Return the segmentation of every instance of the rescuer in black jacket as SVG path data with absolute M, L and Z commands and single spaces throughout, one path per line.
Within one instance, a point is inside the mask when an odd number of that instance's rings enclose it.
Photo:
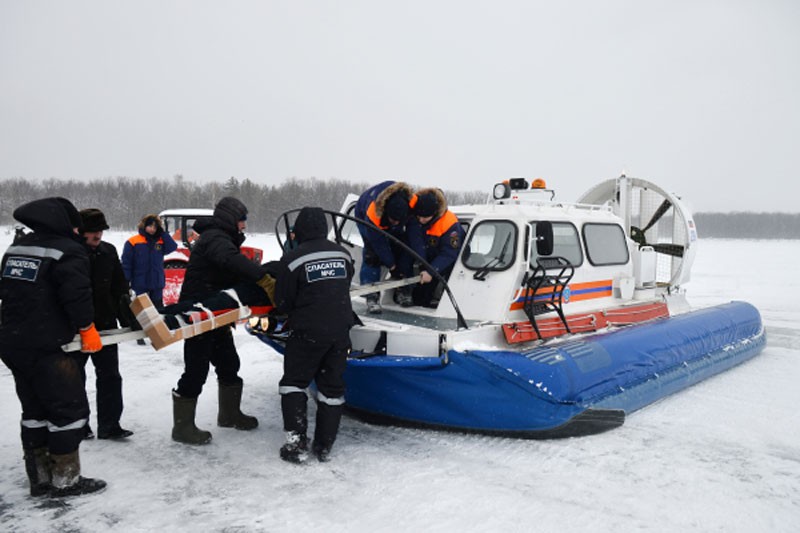
M 82 221 L 73 204 L 64 198 L 45 198 L 22 205 L 14 211 L 13 217 L 33 230 L 8 248 L 0 265 L 0 357 L 13 374 L 22 410 L 21 437 L 31 494 L 35 496 L 49 494 L 56 497 L 94 492 L 106 486 L 105 481 L 80 477 L 79 445 L 85 433 L 89 410 L 82 371 L 76 357 L 60 349 L 80 332 L 83 352 L 94 353 L 103 347 L 93 321 L 94 316 L 87 254 L 78 231 Z
M 118 328 L 118 319 L 124 327 L 129 325 L 127 317 L 129 311 L 122 309 L 123 299 L 129 301 L 129 286 L 124 274 L 116 248 L 111 244 L 102 240 L 103 232 L 109 228 L 102 210 L 94 208 L 80 210 L 83 227 L 83 234 L 91 268 L 91 278 L 95 326 L 101 330 Z M 120 420 L 123 409 L 122 386 L 122 378 L 119 369 L 118 345 L 112 344 L 93 354 L 79 356 L 84 369 L 90 356 L 94 366 L 96 378 L 96 395 L 98 428 L 97 437 L 101 439 L 122 439 L 132 436 L 132 432 L 120 426 Z M 87 438 L 92 438 L 90 429 L 87 433 Z
M 316 382 L 318 403 L 312 451 L 320 461 L 326 461 L 336 437 L 343 408 L 345 387 L 343 375 L 350 346 L 349 331 L 354 322 L 349 291 L 354 271 L 352 258 L 346 249 L 326 239 L 328 229 L 324 213 L 320 208 L 306 207 L 300 211 L 294 225 L 297 247 L 284 254 L 280 261 L 275 291 L 275 303 L 278 311 L 288 315 L 287 325 L 293 332 L 287 342 L 284 360 L 284 374 L 279 384 L 286 442 L 280 451 L 281 459 L 292 462 L 303 462 L 307 455 L 307 388 L 312 380 Z
M 198 429 L 195 425 L 195 414 L 198 397 L 207 378 L 210 365 L 214 365 L 218 380 L 219 396 L 218 426 L 247 430 L 257 428 L 258 422 L 256 418 L 242 413 L 240 409 L 243 381 L 239 376 L 240 360 L 235 347 L 230 327 L 224 327 L 184 340 L 184 372 L 172 394 L 174 423 L 172 434 L 173 440 L 189 444 L 204 444 L 211 441 L 211 432 Z M 234 197 L 224 197 L 216 206 L 212 217 L 198 220 L 193 227 L 200 235 L 192 250 L 180 296 L 179 302 L 199 301 L 211 294 L 242 282 L 256 282 L 264 276 L 260 266 L 241 254 L 240 248 L 245 238 L 247 207 Z

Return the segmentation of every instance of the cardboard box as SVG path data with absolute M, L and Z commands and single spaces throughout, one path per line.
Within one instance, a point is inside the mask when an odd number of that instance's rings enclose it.
M 147 294 L 140 294 L 131 302 L 131 309 L 145 333 L 151 341 L 153 347 L 157 350 L 174 343 L 233 323 L 243 317 L 240 309 L 235 309 L 215 317 L 207 319 L 173 330 L 169 329 L 163 317 L 153 305 Z

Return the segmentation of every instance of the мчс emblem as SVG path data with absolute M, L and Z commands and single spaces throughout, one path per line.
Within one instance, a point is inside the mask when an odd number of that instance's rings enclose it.
M 450 233 L 450 244 L 452 248 L 456 249 L 460 247 L 460 240 L 458 232 L 454 231 Z
M 347 275 L 346 262 L 341 259 L 330 259 L 318 261 L 310 262 L 305 265 L 306 276 L 309 283 L 329 279 L 346 279 Z
M 41 259 L 37 259 L 12 256 L 7 259 L 3 272 L 2 277 L 9 279 L 14 279 L 34 282 L 37 277 L 41 263 Z

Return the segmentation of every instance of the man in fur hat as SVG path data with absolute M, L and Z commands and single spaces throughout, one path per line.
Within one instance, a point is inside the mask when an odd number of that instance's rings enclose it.
M 370 221 L 374 226 L 388 232 L 402 241 L 406 243 L 406 225 L 411 207 L 415 204 L 416 198 L 411 187 L 403 182 L 385 181 L 370 188 L 361 195 L 355 207 L 354 217 Z M 381 267 L 386 267 L 395 278 L 410 277 L 412 264 L 410 256 L 383 234 L 360 223 L 358 228 L 364 242 L 362 263 L 359 275 L 361 285 L 380 281 Z M 379 293 L 372 293 L 366 296 L 369 313 L 378 313 L 382 311 Z M 411 294 L 409 288 L 403 287 L 396 292 L 396 301 L 404 306 L 412 305 Z
M 128 283 L 125 278 L 116 248 L 112 244 L 102 240 L 104 230 L 109 228 L 103 212 L 95 208 L 87 208 L 80 211 L 83 227 L 83 235 L 90 262 L 95 325 L 101 330 L 117 328 L 119 322 L 124 326 L 130 325 L 128 318 L 130 311 L 126 308 L 130 303 Z M 90 356 L 94 366 L 96 378 L 96 394 L 98 431 L 96 436 L 100 439 L 122 439 L 132 436 L 132 432 L 120 426 L 120 420 L 123 409 L 122 388 L 122 378 L 119 371 L 118 345 L 112 344 L 91 355 L 80 354 L 79 359 L 84 369 Z M 87 439 L 93 436 L 90 427 L 87 423 Z
M 455 214 L 448 210 L 444 194 L 439 188 L 427 188 L 417 191 L 417 201 L 413 209 L 413 217 L 408 226 L 408 234 L 409 242 L 413 250 L 431 264 L 435 273 L 422 269 L 420 284 L 413 289 L 413 300 L 415 305 L 437 307 L 440 290 L 433 274 L 437 273 L 446 279 L 449 277 L 464 241 L 465 232 Z

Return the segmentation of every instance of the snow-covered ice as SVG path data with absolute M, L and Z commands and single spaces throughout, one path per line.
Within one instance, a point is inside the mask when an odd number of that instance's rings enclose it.
M 241 329 L 236 333 L 245 384 L 243 410 L 258 417 L 261 426 L 251 433 L 216 427 L 216 386 L 213 372 L 199 402 L 197 425 L 213 432 L 213 443 L 198 448 L 171 442 L 171 391 L 182 371 L 182 344 L 172 345 L 159 352 L 129 342 L 120 346 L 125 404 L 122 425 L 136 432 L 127 442 L 89 441 L 80 446 L 84 474 L 108 480 L 108 488 L 99 494 L 69 500 L 65 506 L 50 507 L 29 496 L 18 435 L 20 413 L 10 372 L 0 364 L 0 504 L 0 531 L 297 531 L 523 531 L 592 532 L 646 531 L 795 532 L 800 528 L 800 409 L 800 282 L 793 272 L 800 261 L 800 241 L 702 240 L 689 289 L 690 303 L 700 307 L 737 299 L 749 301 L 760 309 L 770 338 L 764 353 L 741 366 L 632 414 L 622 427 L 600 435 L 562 440 L 533 441 L 372 426 L 345 417 L 330 463 L 298 466 L 281 462 L 277 453 L 283 438 L 277 384 L 281 374 L 281 357 Z M 276 242 L 266 236 L 253 236 L 247 243 L 265 248 L 268 257 L 275 257 Z M 108 232 L 106 238 L 121 249 L 126 233 Z M 89 363 L 87 390 L 94 409 L 94 374 Z M 0 228 L 0 250 L 4 251 L 12 237 Z

